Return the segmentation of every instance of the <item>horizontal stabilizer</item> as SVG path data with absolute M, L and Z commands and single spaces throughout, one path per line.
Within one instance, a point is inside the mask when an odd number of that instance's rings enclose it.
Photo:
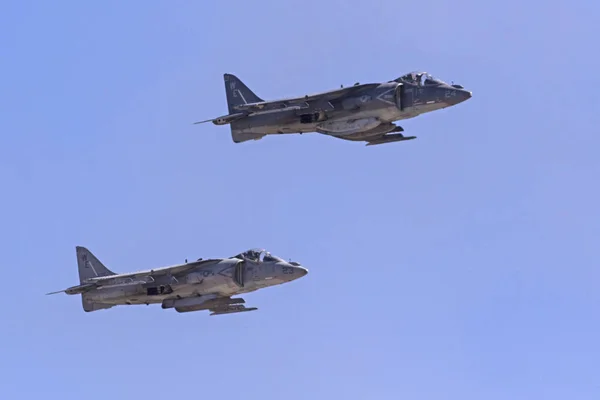
M 416 139 L 416 136 L 405 136 L 401 134 L 389 134 L 379 138 L 371 140 L 365 146 L 369 146 L 382 144 L 396 142 L 409 140 Z

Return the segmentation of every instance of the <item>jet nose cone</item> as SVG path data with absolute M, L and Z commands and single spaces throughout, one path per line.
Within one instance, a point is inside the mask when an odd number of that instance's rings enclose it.
M 294 279 L 305 276 L 307 273 L 308 275 L 308 269 L 304 267 L 299 263 L 295 262 L 290 262 L 288 265 L 294 276 Z
M 471 98 L 472 97 L 472 93 L 469 91 L 465 90 L 461 90 L 457 93 L 456 100 L 456 104 L 463 102 Z
M 307 269 L 296 262 L 292 262 L 290 263 L 280 263 L 281 270 L 282 276 L 283 281 L 289 282 L 303 277 L 308 274 L 308 269 Z
M 447 104 L 451 106 L 461 103 L 471 98 L 472 96 L 472 92 L 465 90 L 459 89 L 461 90 L 456 90 L 450 97 L 446 99 Z

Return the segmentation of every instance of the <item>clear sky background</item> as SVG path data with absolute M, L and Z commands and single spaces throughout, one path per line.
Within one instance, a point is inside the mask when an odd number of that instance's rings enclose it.
M 600 303 L 599 130 L 600 123 L 598 29 L 600 5 L 590 0 L 536 3 L 517 1 L 268 1 L 23 1 L 4 2 L 0 8 L 0 183 L 0 235 L 3 281 L 0 340 L 0 390 L 2 398 L 129 399 L 148 396 L 161 398 L 328 399 L 574 399 L 600 399 Z M 227 113 L 222 73 L 234 73 L 263 99 L 296 96 L 353 84 L 390 80 L 412 70 L 424 70 L 473 91 L 473 98 L 457 106 L 399 123 L 418 140 L 372 147 L 315 134 L 278 136 L 240 144 L 232 143 L 229 128 L 191 123 Z M 85 314 L 78 296 L 43 295 L 78 283 L 75 245 L 85 245 L 112 270 L 123 272 L 174 264 L 190 259 L 229 256 L 260 246 L 283 258 L 302 262 L 311 272 L 301 280 L 246 295 L 247 304 L 260 308 L 255 312 L 210 318 L 206 312 L 179 314 L 153 306 L 132 306 Z

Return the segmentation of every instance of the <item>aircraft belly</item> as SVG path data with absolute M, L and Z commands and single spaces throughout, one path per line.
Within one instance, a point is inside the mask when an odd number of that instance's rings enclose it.
M 238 133 L 257 134 L 272 134 L 279 133 L 279 128 L 294 122 L 298 117 L 296 114 L 296 110 L 282 111 L 275 112 L 270 112 L 262 114 L 256 114 L 244 119 L 237 121 L 232 125 L 232 129 Z
M 141 286 L 137 285 L 129 285 L 113 288 L 110 287 L 97 289 L 84 294 L 89 301 L 108 304 L 123 304 L 128 298 L 145 296 L 144 292 L 141 290 Z
M 327 121 L 318 125 L 317 132 L 334 135 L 347 135 L 359 132 L 370 130 L 381 124 L 381 121 L 373 117 L 357 119 L 337 120 Z
M 276 133 L 302 133 L 315 132 L 318 124 L 314 123 L 289 123 L 291 124 L 280 125 L 276 127 Z
M 438 102 L 430 104 L 425 104 L 419 107 L 419 111 L 422 113 L 431 112 L 436 110 L 441 109 L 446 107 L 446 104 Z
M 370 138 L 379 137 L 392 131 L 397 127 L 391 123 L 383 123 L 370 130 L 358 132 L 353 134 L 347 135 L 341 135 L 344 139 L 353 140 L 359 140 L 357 141 L 365 140 Z
M 401 118 L 402 112 L 395 107 L 386 107 L 384 108 L 378 108 L 366 109 L 355 111 L 349 112 L 347 111 L 334 113 L 330 115 L 327 121 L 334 121 L 354 119 L 355 120 L 360 119 L 371 118 L 375 118 L 383 122 L 391 122 L 397 120 Z
M 395 107 L 390 107 L 380 111 L 378 115 L 379 115 L 379 119 L 383 121 L 388 122 L 397 121 L 395 120 L 401 119 L 402 111 L 398 109 Z
M 278 126 L 253 126 L 255 127 L 239 128 L 235 129 L 236 134 L 237 133 L 248 134 L 274 134 L 279 133 L 277 127 Z
M 271 112 L 263 114 L 256 114 L 242 120 L 237 121 L 232 124 L 232 130 L 237 133 L 242 134 L 277 134 L 317 132 L 329 134 L 333 133 L 340 134 L 344 134 L 338 129 L 331 129 L 331 125 L 336 126 L 336 121 L 359 120 L 378 120 L 382 122 L 387 122 L 402 119 L 402 112 L 395 107 L 381 107 L 371 108 L 365 107 L 364 109 L 354 110 L 339 110 L 328 112 L 328 119 L 322 122 L 308 123 L 300 123 L 298 110 L 283 111 Z M 377 126 L 377 123 L 372 122 L 365 125 L 365 127 L 356 129 L 363 130 L 367 130 Z
M 402 119 L 406 119 L 413 118 L 419 115 L 430 112 L 440 109 L 445 108 L 445 105 L 441 103 L 434 103 L 432 104 L 422 104 L 414 106 L 406 107 L 400 114 L 398 120 Z
M 174 294 L 181 296 L 200 295 L 210 293 L 233 293 L 239 287 L 234 283 L 232 278 L 218 274 L 204 277 L 202 273 L 213 273 L 213 271 L 203 271 L 203 272 L 188 275 L 187 283 L 182 285 L 178 285 L 177 288 L 171 296 Z
M 168 298 L 193 296 L 211 293 L 220 293 L 227 295 L 235 293 L 239 287 L 233 282 L 232 278 L 218 274 L 211 270 L 205 270 L 200 272 L 188 274 L 179 284 L 175 284 L 168 286 L 173 290 L 167 293 L 148 294 L 148 289 L 140 284 L 120 285 L 116 287 L 105 287 L 88 292 L 84 294 L 87 300 L 92 302 L 115 305 L 136 304 L 159 303 Z

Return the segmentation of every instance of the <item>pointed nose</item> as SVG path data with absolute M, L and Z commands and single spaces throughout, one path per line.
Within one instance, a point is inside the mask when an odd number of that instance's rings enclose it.
M 465 90 L 459 89 L 461 90 L 456 90 L 455 95 L 450 97 L 446 99 L 446 103 L 451 106 L 461 103 L 471 98 L 472 96 L 472 92 Z
M 457 103 L 459 103 L 467 100 L 471 98 L 472 96 L 472 92 L 465 90 L 461 90 L 457 100 L 458 100 Z
M 281 271 L 281 279 L 286 282 L 292 281 L 300 278 L 308 274 L 308 270 L 302 266 L 298 263 L 294 262 L 289 263 L 285 262 L 282 262 L 278 264 L 281 268 L 280 273 Z
M 295 268 L 296 272 L 299 277 L 302 277 L 308 274 L 308 270 L 305 268 L 300 266 L 296 266 Z
M 297 275 L 298 277 L 302 277 L 306 275 L 308 272 L 308 270 L 299 263 L 290 261 L 290 263 L 288 264 L 293 270 L 294 275 Z

